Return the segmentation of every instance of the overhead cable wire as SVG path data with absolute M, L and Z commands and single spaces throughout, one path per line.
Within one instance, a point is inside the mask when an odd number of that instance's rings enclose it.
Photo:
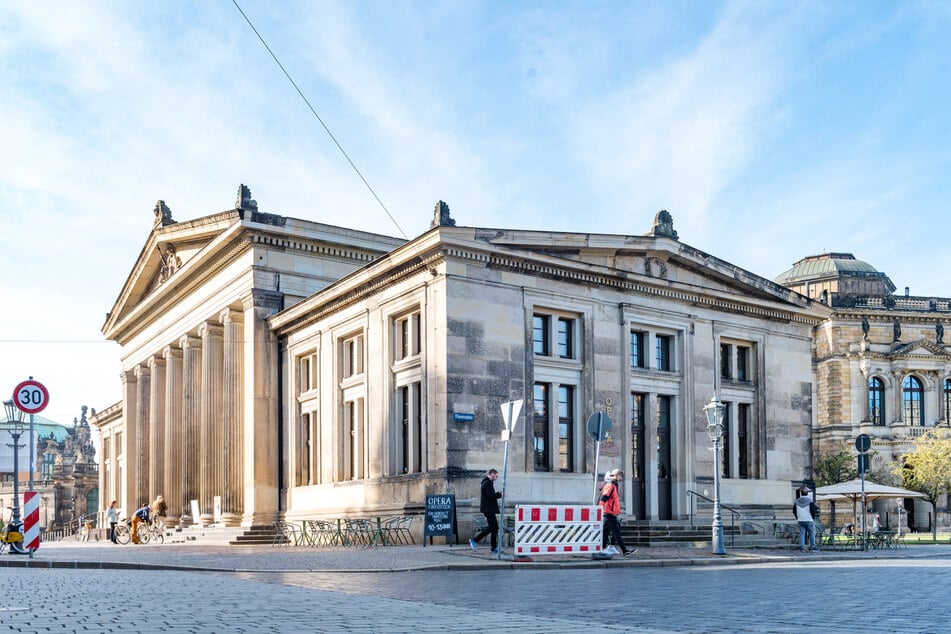
M 358 168 L 312 105 L 258 30 L 247 15 L 235 0 L 231 0 L 261 42 L 301 98 L 324 129 L 355 172 L 404 238 L 409 239 L 404 231 Z

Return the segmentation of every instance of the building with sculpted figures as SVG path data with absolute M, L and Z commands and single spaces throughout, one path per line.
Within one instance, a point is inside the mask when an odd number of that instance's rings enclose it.
M 815 389 L 812 368 L 812 332 L 832 314 L 829 307 L 681 242 L 668 212 L 659 212 L 647 234 L 623 235 L 458 226 L 445 203 L 437 203 L 429 230 L 408 241 L 260 211 L 243 185 L 234 209 L 188 221 L 176 221 L 163 201 L 156 204 L 153 228 L 102 330 L 122 346 L 123 400 L 94 419 L 103 433 L 103 499 L 119 498 L 127 509 L 162 492 L 172 521 L 251 526 L 287 519 L 419 513 L 426 493 L 455 493 L 462 512 L 477 510 L 479 477 L 490 467 L 500 468 L 504 452 L 500 404 L 520 398 L 526 404 L 509 445 L 507 503 L 593 503 L 595 445 L 584 424 L 594 412 L 606 412 L 615 424 L 601 448 L 599 471 L 621 468 L 624 513 L 642 520 L 687 519 L 693 509 L 688 491 L 711 492 L 714 468 L 722 472 L 722 498 L 738 508 L 787 508 L 796 484 L 810 476 Z M 703 408 L 714 394 L 727 405 L 722 460 L 714 465 Z
M 944 340 L 945 323 L 951 323 L 951 298 L 915 296 L 906 287 L 903 294 L 894 294 L 896 287 L 886 274 L 847 253 L 828 253 L 801 259 L 774 281 L 830 307 L 834 313 L 815 330 L 816 383 L 817 387 L 815 450 L 819 452 L 854 451 L 854 438 L 863 433 L 872 437 L 872 469 L 888 473 L 891 464 L 913 448 L 913 441 L 931 428 L 948 427 L 951 420 L 951 354 Z M 907 498 L 902 514 L 912 527 L 924 530 L 932 522 L 930 504 Z M 877 510 L 889 527 L 895 527 L 899 517 L 894 501 L 877 503 Z

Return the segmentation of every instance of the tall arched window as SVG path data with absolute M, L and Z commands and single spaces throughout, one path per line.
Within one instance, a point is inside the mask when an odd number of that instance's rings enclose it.
M 868 383 L 868 395 L 869 401 L 868 405 L 869 411 L 869 418 L 872 424 L 883 426 L 885 425 L 884 390 L 884 385 L 881 379 L 875 377 L 871 377 Z
M 913 376 L 908 376 L 903 380 L 902 387 L 902 402 L 903 408 L 902 417 L 905 424 L 911 426 L 922 426 L 925 419 L 924 414 L 923 387 L 920 380 Z
M 945 379 L 944 384 L 944 420 L 946 423 L 951 420 L 951 379 Z

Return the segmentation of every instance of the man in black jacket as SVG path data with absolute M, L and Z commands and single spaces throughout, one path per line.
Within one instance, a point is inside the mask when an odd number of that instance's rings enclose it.
M 491 535 L 492 554 L 498 554 L 498 531 L 499 527 L 497 515 L 500 511 L 497 499 L 502 498 L 502 492 L 495 492 L 494 483 L 498 476 L 498 471 L 493 468 L 488 471 L 481 481 L 480 510 L 485 517 L 487 526 L 469 541 L 471 548 L 475 551 L 478 547 L 478 543 L 487 535 Z

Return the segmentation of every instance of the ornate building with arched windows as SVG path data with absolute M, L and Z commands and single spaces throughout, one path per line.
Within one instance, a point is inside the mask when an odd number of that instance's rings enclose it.
M 911 296 L 907 287 L 903 295 L 892 294 L 897 289 L 887 275 L 848 253 L 828 253 L 804 258 L 774 281 L 833 308 L 832 316 L 815 328 L 814 348 L 817 394 L 814 448 L 816 452 L 850 449 L 858 434 L 868 434 L 873 440 L 872 470 L 883 469 L 912 447 L 912 442 L 930 428 L 951 423 L 951 352 L 944 342 L 944 322 L 951 322 L 951 298 Z M 919 503 L 911 522 L 928 523 L 929 504 Z

